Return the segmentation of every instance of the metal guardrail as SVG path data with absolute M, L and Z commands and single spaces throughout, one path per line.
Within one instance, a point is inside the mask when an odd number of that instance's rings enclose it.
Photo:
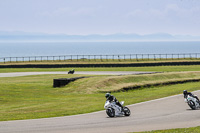
M 76 62 L 81 61 L 119 61 L 130 61 L 153 60 L 167 60 L 171 59 L 172 60 L 177 59 L 175 60 L 190 59 L 200 59 L 200 53 L 181 53 L 177 54 L 128 54 L 102 55 L 69 55 L 51 56 L 35 56 L 17 57 L 1 57 L 0 59 L 0 63 L 9 63 L 28 62 L 41 62 L 50 61 L 54 62 L 63 61 L 72 61 Z

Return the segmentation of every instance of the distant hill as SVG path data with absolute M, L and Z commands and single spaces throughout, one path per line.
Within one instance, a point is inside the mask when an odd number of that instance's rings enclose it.
M 33 33 L 23 32 L 19 31 L 11 32 L 0 31 L 0 41 L 43 41 L 200 41 L 200 36 L 180 35 L 173 35 L 165 33 L 159 33 L 143 35 L 135 34 L 124 34 L 120 33 L 116 34 L 104 35 L 95 34 L 89 35 L 75 35 L 57 34 L 53 34 L 37 33 Z

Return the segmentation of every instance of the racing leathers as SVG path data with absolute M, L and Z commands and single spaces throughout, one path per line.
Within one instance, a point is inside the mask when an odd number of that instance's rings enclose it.
M 190 92 L 187 92 L 187 94 L 184 94 L 184 98 L 187 98 L 188 95 L 192 97 L 197 99 L 198 103 L 200 103 L 199 98 Z
M 122 111 L 123 109 L 123 107 L 117 99 L 112 95 L 109 95 L 111 96 L 107 98 L 107 101 L 111 102 L 115 102 L 120 108 L 121 106 Z

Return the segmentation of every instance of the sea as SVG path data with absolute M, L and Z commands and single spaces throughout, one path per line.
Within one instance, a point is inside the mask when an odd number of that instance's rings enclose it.
M 17 57 L 38 56 L 50 56 L 71 55 L 107 55 L 128 54 L 168 54 L 189 53 L 200 53 L 200 41 L 172 41 L 174 42 L 166 41 L 155 42 L 157 41 L 153 42 L 0 42 L 0 58 L 7 57 Z

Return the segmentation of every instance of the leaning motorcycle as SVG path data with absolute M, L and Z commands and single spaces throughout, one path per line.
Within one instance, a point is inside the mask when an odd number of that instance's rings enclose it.
M 131 113 L 128 107 L 124 107 L 123 105 L 124 103 L 124 101 L 120 102 L 120 103 L 123 107 L 124 108 L 123 109 L 116 104 L 116 102 L 109 102 L 108 99 L 105 103 L 104 107 L 106 110 L 107 115 L 110 117 L 121 116 L 130 116 Z
M 74 74 L 75 71 L 74 70 L 70 70 L 69 69 L 68 74 Z
M 185 102 L 189 105 L 192 110 L 194 110 L 200 108 L 200 104 L 199 104 L 197 99 L 188 95 L 185 99 Z

